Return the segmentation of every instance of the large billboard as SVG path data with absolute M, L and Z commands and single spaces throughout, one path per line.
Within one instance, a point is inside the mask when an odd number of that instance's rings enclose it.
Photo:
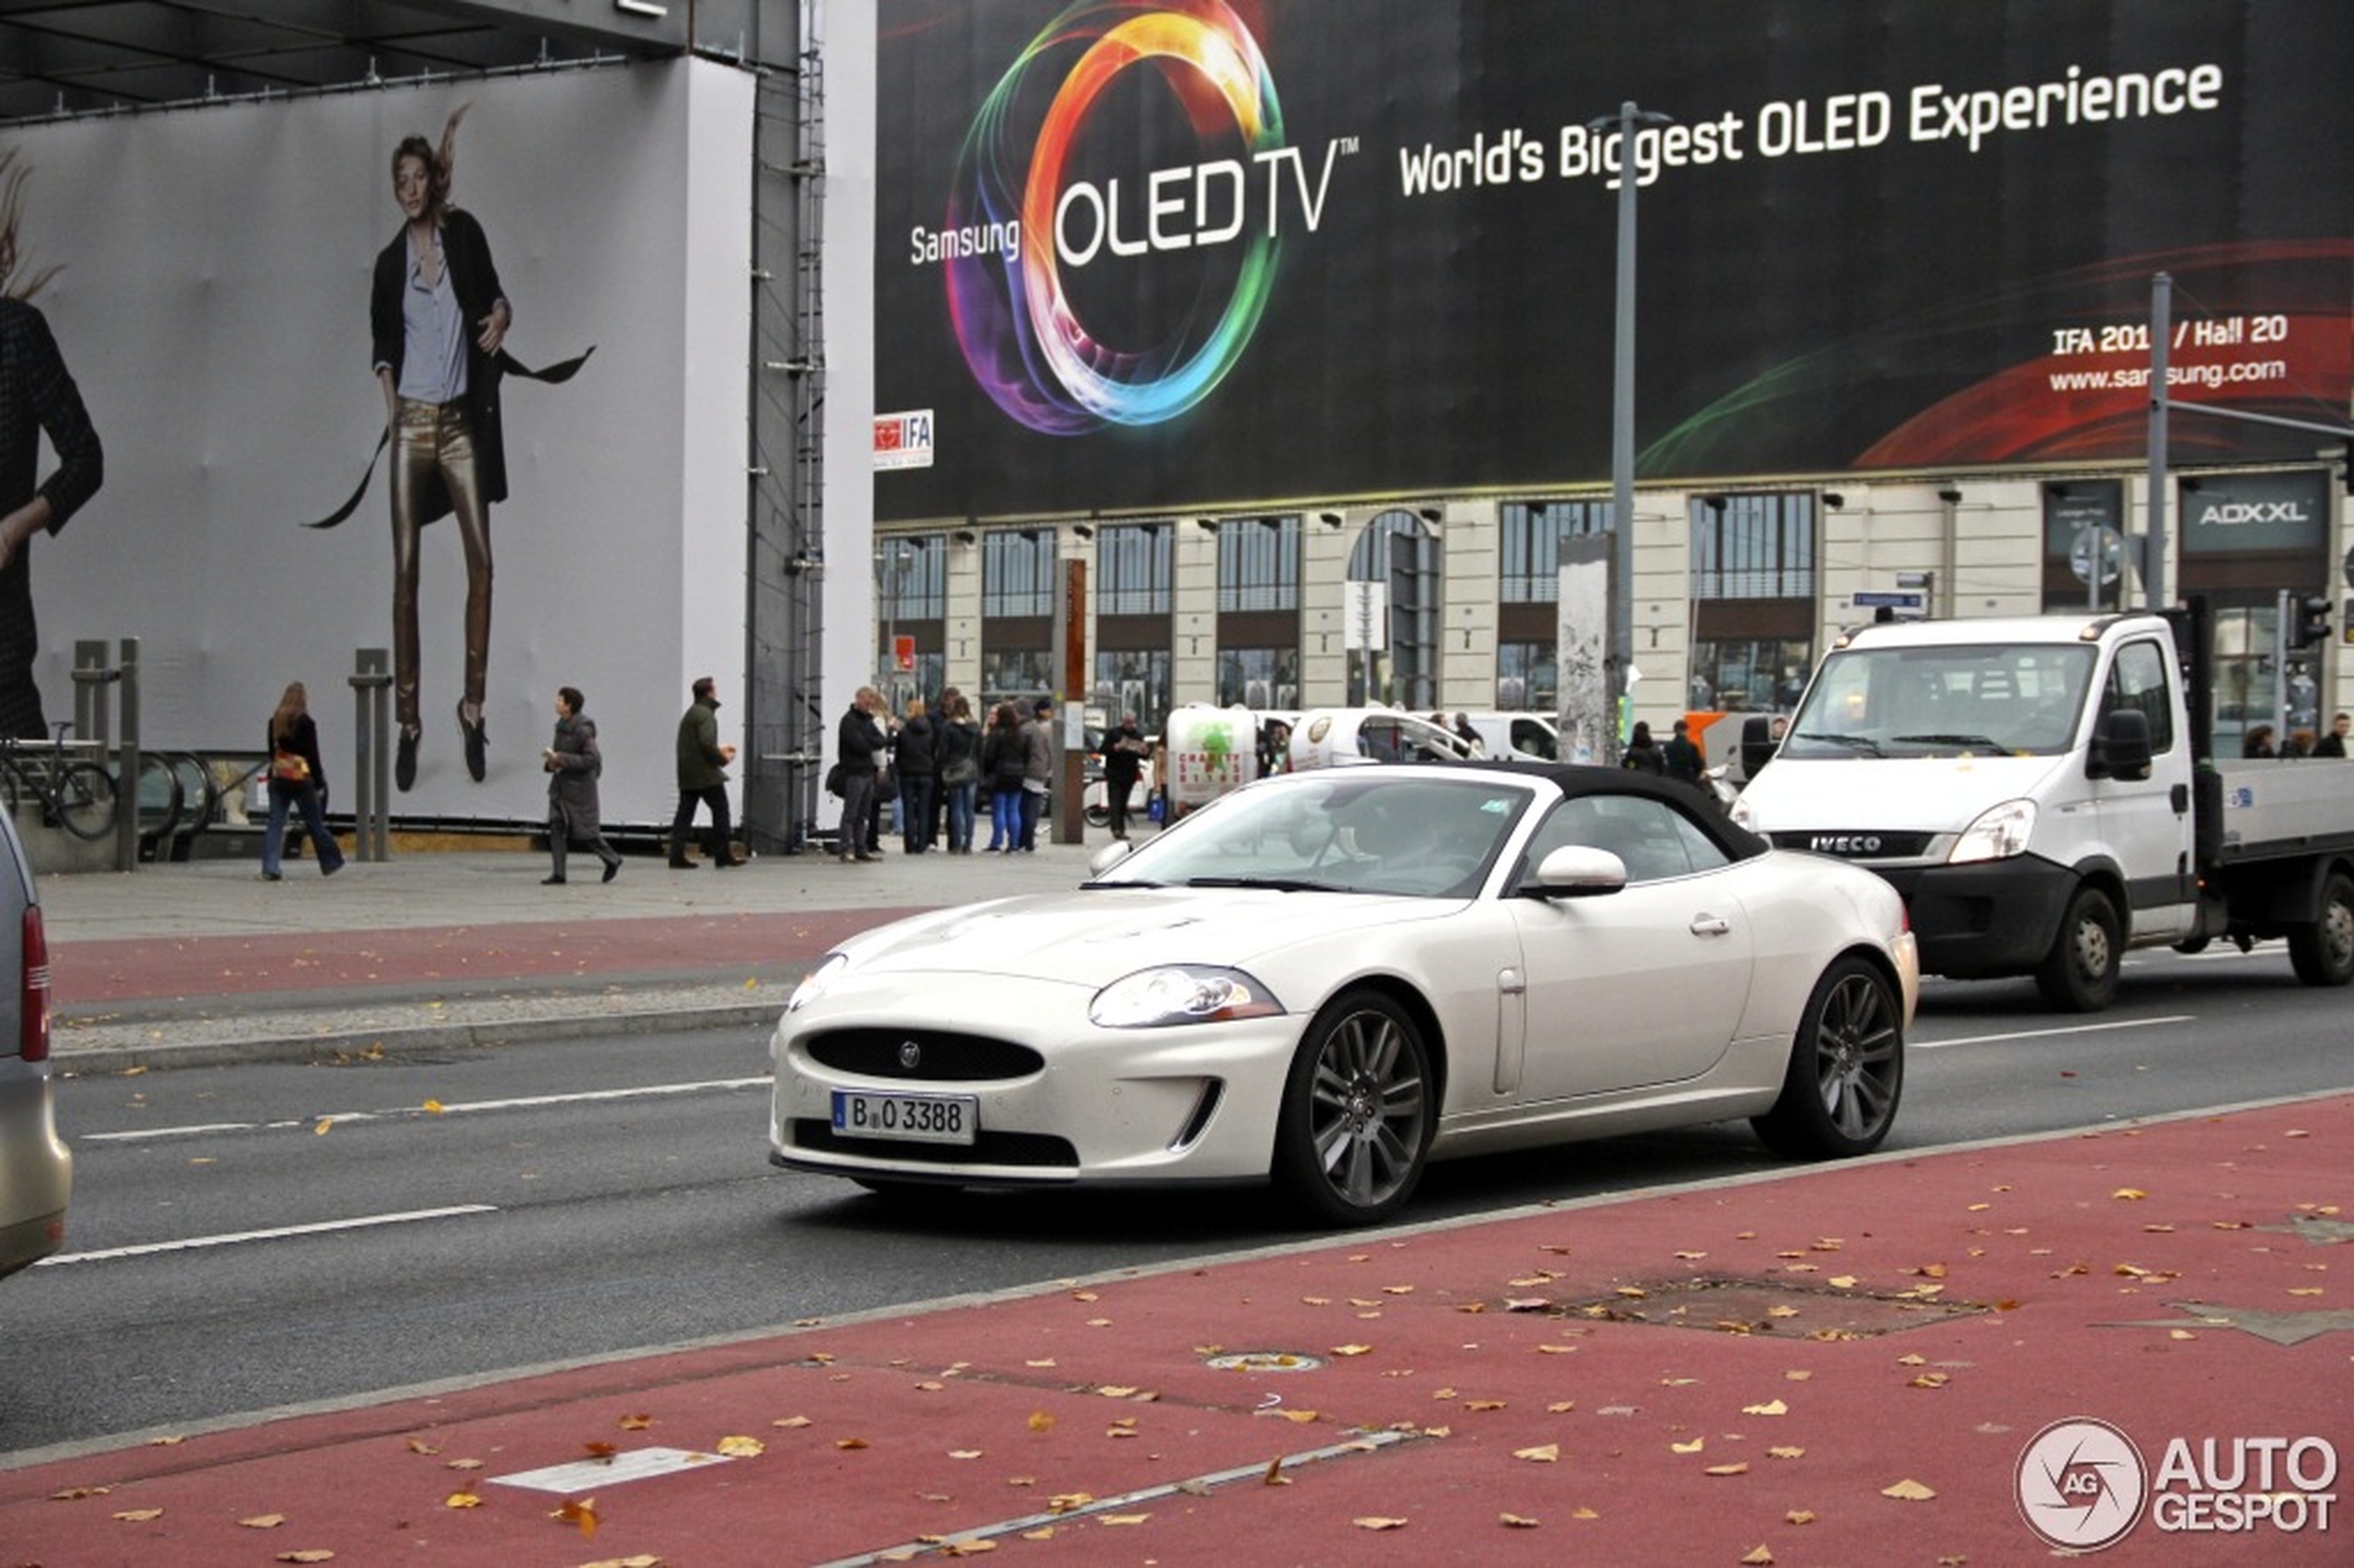
M 2113 461 L 2139 453 L 2146 411 L 2152 275 L 2173 278 L 2176 394 L 2307 420 L 2346 416 L 2354 289 L 2354 38 L 2340 0 L 880 0 L 876 404 L 880 422 L 919 420 L 925 461 L 878 464 L 877 514 L 892 519 L 1166 508 L 1590 483 L 1608 478 L 1623 106 L 1637 105 L 1639 473 L 1658 480 Z M 2178 420 L 2178 460 L 2311 456 L 2310 438 L 2245 424 Z
M 607 820 L 666 821 L 675 803 L 674 733 L 692 677 L 709 672 L 735 690 L 742 674 L 751 78 L 704 61 L 519 76 L 42 125 L 15 133 L 20 280 L 57 268 L 33 297 L 104 448 L 104 483 L 59 533 L 27 547 L 41 646 L 34 672 L 50 719 L 73 714 L 70 650 L 77 639 L 140 639 L 142 737 L 150 747 L 257 751 L 285 684 L 306 683 L 339 809 L 351 803 L 356 650 L 395 648 L 399 613 L 386 397 L 374 364 L 383 348 L 380 261 L 406 254 L 393 155 L 413 134 L 437 152 L 455 112 L 449 205 L 473 216 L 505 304 L 501 416 L 506 491 L 475 537 L 456 514 L 424 523 L 417 537 L 417 776 L 391 805 L 404 818 L 540 821 L 556 688 L 578 687 L 601 734 Z M 470 778 L 458 712 L 478 664 L 487 748 L 484 779 Z M 574 375 L 555 385 L 523 376 L 586 356 Z M 443 247 L 466 304 L 458 248 Z

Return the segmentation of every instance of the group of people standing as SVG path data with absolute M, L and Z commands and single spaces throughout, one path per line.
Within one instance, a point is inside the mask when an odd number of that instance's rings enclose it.
M 2317 737 L 2312 729 L 2301 728 L 2293 730 L 2286 740 L 2276 745 L 2273 726 L 2260 723 L 2252 727 L 2244 734 L 2242 757 L 2295 759 L 2306 757 L 2343 759 L 2348 756 L 2347 744 L 2350 728 L 2354 728 L 2354 716 L 2341 711 L 2335 715 L 2329 733 Z
M 948 687 L 934 704 L 912 698 L 901 714 L 892 715 L 879 689 L 861 686 L 838 726 L 836 754 L 841 774 L 842 826 L 837 856 L 842 862 L 869 861 L 880 855 L 884 803 L 895 797 L 904 851 L 914 855 L 944 847 L 947 854 L 974 854 L 981 803 L 986 798 L 992 836 L 983 853 L 1021 853 L 1034 849 L 1037 823 L 1052 779 L 1051 698 L 997 703 L 984 727 L 961 690 Z

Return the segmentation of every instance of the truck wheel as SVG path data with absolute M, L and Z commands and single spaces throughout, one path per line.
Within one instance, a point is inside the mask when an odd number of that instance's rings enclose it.
M 2333 872 L 2324 879 L 2313 923 L 2295 928 L 2288 932 L 2288 945 L 2294 969 L 2300 981 L 2312 986 L 2343 986 L 2354 980 L 2354 880 L 2342 872 Z
M 2107 895 L 2095 887 L 2082 887 L 2070 898 L 2053 949 L 2036 971 L 2035 980 L 2044 1000 L 2055 1010 L 2088 1013 L 2103 1010 L 2113 1002 L 2118 988 L 2122 932 L 2116 909 Z

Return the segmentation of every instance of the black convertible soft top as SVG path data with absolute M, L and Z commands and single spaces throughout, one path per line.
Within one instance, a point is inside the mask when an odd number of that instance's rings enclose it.
M 1512 773 L 1540 778 L 1553 784 L 1565 798 L 1601 794 L 1631 795 L 1660 801 L 1677 810 L 1734 859 L 1747 859 L 1765 853 L 1772 847 L 1766 840 L 1738 826 L 1702 790 L 1688 783 L 1633 769 L 1499 759 L 1474 759 L 1451 765 Z

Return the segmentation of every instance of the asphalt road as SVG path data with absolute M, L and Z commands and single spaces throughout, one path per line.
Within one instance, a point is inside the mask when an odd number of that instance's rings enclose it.
M 0 1366 L 0 1454 L 184 1429 L 231 1414 L 784 1326 L 797 1321 L 1297 1240 L 1268 1223 L 1254 1194 L 942 1195 L 911 1206 L 766 1164 L 766 1040 L 749 1031 L 708 1031 L 504 1047 L 426 1060 L 204 1069 L 61 1081 L 59 1118 L 79 1161 L 70 1250 L 1 1285 L 12 1327 Z M 2297 986 L 2278 944 L 2252 955 L 2135 955 L 2121 1005 L 2091 1019 L 2042 1013 L 2030 985 L 1930 983 L 1913 1037 L 1906 1100 L 1891 1148 L 1914 1148 L 2354 1087 L 2345 993 Z M 1775 1165 L 1740 1124 L 1445 1165 L 1433 1170 L 1410 1218 L 1424 1221 Z

